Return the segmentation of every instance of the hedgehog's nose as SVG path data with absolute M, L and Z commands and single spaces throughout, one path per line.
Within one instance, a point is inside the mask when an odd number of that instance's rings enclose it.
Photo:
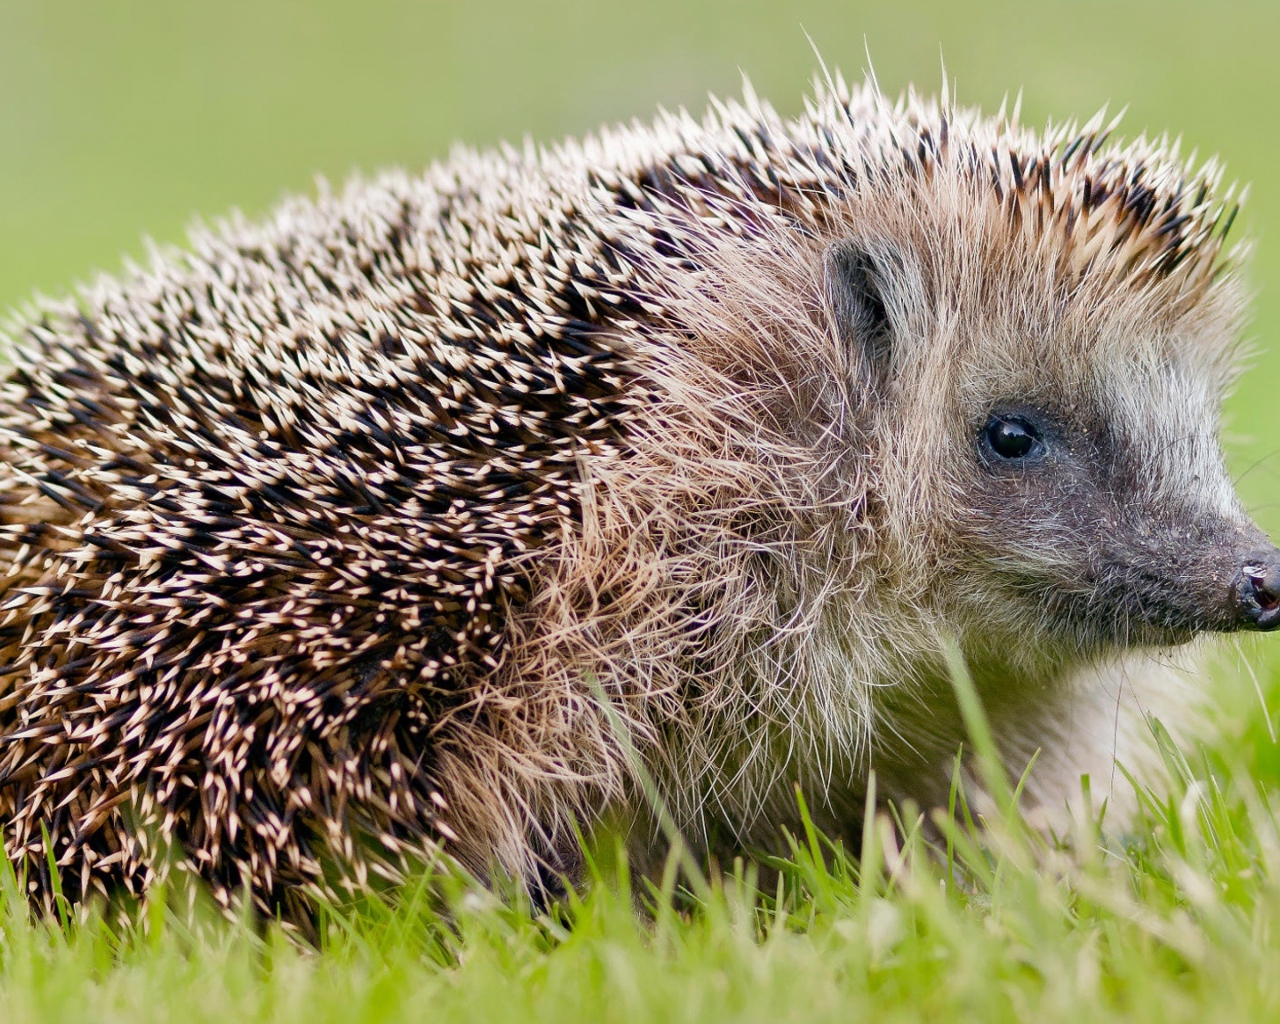
M 1242 627 L 1263 630 L 1271 630 L 1280 626 L 1280 550 L 1274 548 L 1254 553 L 1246 559 L 1233 584 Z

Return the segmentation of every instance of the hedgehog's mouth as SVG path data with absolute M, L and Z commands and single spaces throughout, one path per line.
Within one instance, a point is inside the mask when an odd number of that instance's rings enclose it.
M 1105 647 L 1172 646 L 1188 642 L 1200 633 L 1280 629 L 1280 551 L 1268 545 L 1243 556 L 1223 545 L 1206 545 L 1179 557 L 1118 561 L 1069 578 L 1031 583 L 1025 579 L 1019 589 L 1038 606 L 1040 620 L 1072 635 L 1079 646 L 1091 649 Z
M 1168 647 L 1187 643 L 1200 632 L 1220 630 L 1225 625 L 1210 620 L 1191 604 L 1167 599 L 1161 591 L 1133 589 L 1122 585 L 1086 590 L 1056 589 L 1046 594 L 1044 600 L 1045 617 L 1067 633 L 1078 647 L 1094 652 L 1107 649 L 1146 646 Z

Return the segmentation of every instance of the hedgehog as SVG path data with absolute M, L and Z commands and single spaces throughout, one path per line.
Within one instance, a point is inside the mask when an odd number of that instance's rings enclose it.
M 1030 130 L 1008 115 L 822 77 L 798 117 L 784 118 L 750 91 L 696 119 L 682 111 L 546 148 L 459 151 L 414 178 L 398 171 L 285 202 L 260 224 L 235 217 L 123 276 L 32 307 L 9 327 L 11 363 L 0 394 L 0 809 L 5 847 L 35 905 L 135 896 L 182 872 L 230 909 L 245 892 L 262 914 L 302 926 L 320 903 L 395 885 L 443 856 L 486 882 L 505 877 L 538 894 L 581 877 L 583 830 L 618 821 L 639 864 L 660 854 L 657 804 L 702 853 L 763 843 L 797 817 L 797 787 L 820 828 L 856 834 L 875 772 L 878 798 L 944 804 L 964 730 L 948 676 L 948 650 L 962 653 L 1013 776 L 1039 752 L 1025 798 L 1049 814 L 1117 759 L 1139 759 L 1144 715 L 1185 716 L 1197 689 L 1175 653 L 1201 634 L 1280 625 L 1280 554 L 1243 510 L 1224 468 L 1216 425 L 1240 360 L 1242 250 L 1224 244 L 1238 205 L 1218 166 L 1184 158 L 1168 138 L 1117 143 L 1104 117 Z

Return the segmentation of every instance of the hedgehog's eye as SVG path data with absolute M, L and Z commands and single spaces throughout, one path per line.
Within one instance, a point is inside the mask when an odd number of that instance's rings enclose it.
M 993 415 L 984 428 L 982 435 L 985 445 L 993 455 L 1002 460 L 1024 460 L 1041 454 L 1044 449 L 1044 443 L 1040 432 L 1034 424 L 1021 416 Z

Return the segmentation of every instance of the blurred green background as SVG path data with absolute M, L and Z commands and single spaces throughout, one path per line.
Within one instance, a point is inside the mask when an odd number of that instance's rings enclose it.
M 393 2 L 389 0 L 221 0 L 217 4 L 143 0 L 36 2 L 0 0 L 0 308 L 17 305 L 36 290 L 53 294 L 142 252 L 141 237 L 180 242 L 193 216 L 215 217 L 233 207 L 259 214 L 286 192 L 310 189 L 316 173 L 335 180 L 390 164 L 418 167 L 445 154 L 454 139 L 480 145 L 528 136 L 543 140 L 587 131 L 606 121 L 649 117 L 658 104 L 702 109 L 707 92 L 735 93 L 744 71 L 784 114 L 798 110 L 816 64 L 806 31 L 830 65 L 859 78 L 869 49 L 882 87 L 895 93 L 910 81 L 931 92 L 940 86 L 942 57 L 963 101 L 994 108 L 1004 94 L 1024 90 L 1024 115 L 1032 123 L 1128 105 L 1124 134 L 1170 129 L 1203 153 L 1221 153 L 1231 175 L 1253 184 L 1242 227 L 1258 243 L 1250 277 L 1259 294 L 1253 333 L 1261 355 L 1231 405 L 1229 444 L 1246 501 L 1266 526 L 1280 536 L 1280 457 L 1275 417 L 1280 376 L 1280 157 L 1275 108 L 1280 88 L 1280 4 L 1256 2 L 985 2 L 716 2 L 712 0 Z

